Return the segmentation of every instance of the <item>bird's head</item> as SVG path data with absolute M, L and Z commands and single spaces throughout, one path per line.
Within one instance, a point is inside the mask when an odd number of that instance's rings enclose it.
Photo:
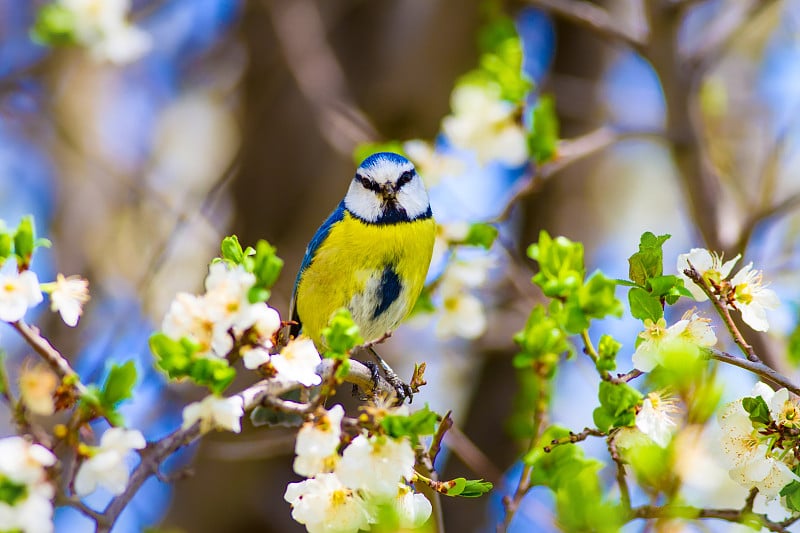
M 353 215 L 368 223 L 393 223 L 413 220 L 431 215 L 427 192 L 411 161 L 402 156 L 389 152 L 380 152 L 372 155 L 363 161 L 358 168 L 344 200 L 345 206 Z

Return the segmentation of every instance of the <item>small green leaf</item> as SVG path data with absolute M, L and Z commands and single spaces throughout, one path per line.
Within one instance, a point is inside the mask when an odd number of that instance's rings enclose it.
M 583 245 L 563 237 L 551 238 L 547 231 L 541 230 L 539 237 L 539 241 L 528 248 L 527 252 L 529 257 L 539 263 L 539 272 L 533 277 L 532 281 L 541 287 L 545 295 L 551 298 L 565 298 L 581 287 L 585 274 Z
M 449 485 L 444 493 L 449 496 L 457 496 L 461 494 L 465 488 L 467 483 L 466 479 L 462 477 L 443 482 Z
M 224 237 L 221 243 L 221 253 L 223 258 L 233 264 L 238 265 L 243 263 L 245 255 L 237 236 L 235 235 Z
M 27 498 L 28 492 L 27 484 L 14 482 L 9 478 L 5 476 L 0 476 L 0 502 L 7 504 L 7 506 L 12 507 L 17 503 Z M 10 531 L 21 531 L 19 530 L 13 529 Z
M 659 319 L 663 317 L 663 308 L 659 299 L 649 293 L 645 290 L 637 287 L 635 287 L 630 290 L 628 295 L 631 315 L 638 319 L 642 320 L 649 319 L 655 322 Z
M 21 220 L 14 236 L 14 247 L 15 253 L 19 259 L 20 265 L 26 268 L 30 263 L 35 246 L 35 230 L 32 215 L 26 215 Z
M 800 482 L 793 480 L 792 482 L 782 488 L 779 495 L 785 497 L 786 506 L 793 511 L 800 511 Z M 800 465 L 794 467 L 793 471 L 796 475 L 800 470 Z
M 587 317 L 591 318 L 600 319 L 610 316 L 621 317 L 623 312 L 622 303 L 615 297 L 616 281 L 606 277 L 598 270 L 592 274 L 578 292 L 578 298 L 581 309 Z
M 12 254 L 13 246 L 13 235 L 4 229 L 0 233 L 0 265 L 4 264 L 6 259 Z
M 38 12 L 36 20 L 33 27 L 30 32 L 30 36 L 33 41 L 42 45 L 66 45 L 76 43 L 75 30 L 76 21 L 74 12 L 58 2 L 44 5 Z
M 101 402 L 104 407 L 112 409 L 116 408 L 119 403 L 132 397 L 132 390 L 136 383 L 137 375 L 136 367 L 133 360 L 129 360 L 125 364 L 121 365 L 114 364 L 111 368 L 104 384 L 101 395 Z
M 477 498 L 487 493 L 493 489 L 493 483 L 481 479 L 479 480 L 466 480 L 465 485 L 459 495 L 460 497 L 471 498 Z
M 470 227 L 467 235 L 464 240 L 464 244 L 474 246 L 479 246 L 485 249 L 490 249 L 498 234 L 498 229 L 493 225 L 486 223 L 473 223 Z
M 564 354 L 574 353 L 574 347 L 569 341 L 567 334 L 552 317 L 547 315 L 545 308 L 541 305 L 536 305 L 532 311 L 523 330 L 514 335 L 514 341 L 520 346 L 521 352 L 513 359 L 513 365 L 517 368 L 523 368 L 530 367 L 534 362 L 545 367 L 549 367 L 553 373 L 560 357 Z
M 549 95 L 542 95 L 532 109 L 531 122 L 531 129 L 528 135 L 529 152 L 538 164 L 543 164 L 553 159 L 557 154 L 559 135 L 559 125 L 553 97 Z
M 748 412 L 750 420 L 754 422 L 766 425 L 769 425 L 771 420 L 769 408 L 765 400 L 760 395 L 755 397 L 746 397 L 742 399 L 742 407 Z
M 419 436 L 428 435 L 432 435 L 436 430 L 436 425 L 441 418 L 426 405 L 423 409 L 418 410 L 408 415 L 387 415 L 381 420 L 380 425 L 390 437 L 397 439 L 406 436 L 410 437 L 413 443 L 417 442 Z
M 358 327 L 355 323 L 349 310 L 342 308 L 334 312 L 327 327 L 322 330 L 322 335 L 324 342 L 328 349 L 325 355 L 327 357 L 339 357 L 345 355 L 354 347 L 358 345 L 363 344 L 364 340 L 360 335 Z
M 624 383 L 614 383 L 607 381 L 602 381 L 599 386 L 598 397 L 600 401 L 600 406 L 594 410 L 593 415 L 594 422 L 601 431 L 605 432 L 614 427 L 625 427 L 633 425 L 635 421 L 635 407 L 642 402 L 642 393 Z
M 629 259 L 629 275 L 631 280 L 639 285 L 644 286 L 647 280 L 653 277 L 661 276 L 663 272 L 663 256 L 662 247 L 664 242 L 670 238 L 669 234 L 657 236 L 650 232 L 646 232 L 641 237 L 639 247 L 639 251 L 633 254 Z

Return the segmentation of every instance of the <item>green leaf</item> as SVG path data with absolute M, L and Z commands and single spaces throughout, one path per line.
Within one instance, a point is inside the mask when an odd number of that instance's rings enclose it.
M 358 165 L 367 158 L 375 153 L 384 152 L 392 152 L 400 155 L 407 156 L 403 148 L 403 143 L 399 141 L 389 141 L 387 142 L 370 142 L 359 144 L 355 149 L 353 153 L 353 158 L 356 165 Z
M 462 477 L 443 482 L 447 485 L 449 485 L 444 493 L 449 496 L 457 496 L 461 494 L 465 488 L 467 483 L 466 479 Z
M 586 281 L 584 285 L 578 290 L 578 298 L 581 309 L 587 317 L 592 318 L 600 319 L 610 316 L 621 317 L 623 312 L 622 303 L 615 297 L 616 281 L 606 277 L 598 270 L 593 273 Z
M 283 260 L 276 254 L 276 248 L 266 241 L 262 239 L 256 243 L 255 255 L 253 257 L 253 267 L 252 271 L 256 278 L 256 284 L 262 291 L 266 291 L 266 298 L 255 300 L 249 300 L 253 303 L 266 300 L 269 296 L 269 291 L 278 279 L 283 269 Z M 264 292 L 259 295 L 263 296 Z
M 654 296 L 645 290 L 634 286 L 629 292 L 628 296 L 631 313 L 631 315 L 640 320 L 650 319 L 654 322 L 663 317 L 663 307 L 658 297 Z
M 793 511 L 800 511 L 800 482 L 793 480 L 792 482 L 782 488 L 779 495 L 785 497 L 786 506 Z M 800 471 L 800 465 L 794 467 L 793 472 L 797 475 Z
M 440 418 L 437 414 L 429 409 L 428 404 L 422 409 L 418 410 L 408 415 L 387 415 L 381 420 L 380 425 L 390 437 L 397 439 L 406 436 L 410 437 L 412 443 L 418 442 L 418 437 L 424 435 L 432 435 L 436 430 L 436 426 Z
M 245 255 L 237 236 L 235 234 L 224 238 L 221 243 L 221 252 L 223 259 L 235 265 L 239 265 L 243 263 Z
M 119 403 L 132 397 L 132 390 L 136 383 L 137 375 L 136 366 L 132 359 L 121 365 L 113 364 L 103 386 L 101 394 L 101 402 L 104 407 L 111 409 L 116 408 Z
M 322 336 L 327 349 L 324 357 L 331 357 L 338 358 L 347 354 L 350 350 L 356 346 L 364 343 L 364 339 L 361 337 L 358 326 L 355 323 L 349 310 L 342 308 L 334 312 L 329 322 L 329 325 L 322 330 Z
M 6 259 L 12 254 L 13 246 L 13 235 L 3 228 L 0 232 L 0 265 L 4 264 Z
M 632 426 L 635 421 L 635 407 L 642 402 L 642 393 L 624 383 L 612 383 L 608 381 L 601 381 L 599 387 L 598 397 L 601 405 L 595 409 L 593 413 L 594 422 L 601 431 L 606 432 L 615 427 L 623 427 Z
M 559 137 L 559 124 L 553 97 L 549 95 L 541 95 L 531 112 L 531 129 L 527 138 L 530 154 L 538 164 L 543 164 L 553 159 L 557 153 Z
M 746 397 L 742 399 L 742 407 L 748 412 L 750 420 L 754 422 L 766 425 L 769 425 L 771 420 L 769 408 L 765 400 L 760 395 L 755 397 Z
M 161 369 L 167 373 L 170 378 L 179 378 L 188 375 L 194 353 L 199 349 L 199 346 L 193 344 L 187 338 L 180 341 L 175 340 L 163 333 L 159 332 L 152 334 L 149 340 L 149 345 L 156 359 L 156 365 Z
M 539 272 L 534 276 L 532 281 L 541 287 L 545 295 L 551 298 L 565 298 L 581 287 L 585 275 L 584 264 L 584 250 L 582 244 L 571 241 L 563 236 L 552 239 L 546 231 L 541 230 L 538 243 L 532 244 L 527 251 L 529 257 L 539 263 Z
M 464 244 L 474 246 L 479 246 L 485 249 L 490 249 L 498 234 L 498 229 L 493 225 L 486 223 L 472 223 L 464 240 Z
M 630 256 L 629 261 L 629 275 L 631 280 L 639 285 L 645 285 L 645 282 L 652 277 L 661 276 L 663 272 L 663 256 L 662 247 L 664 242 L 670 238 L 669 234 L 657 236 L 650 232 L 645 232 L 641 237 L 639 247 L 639 251 Z
M 460 497 L 471 498 L 479 497 L 487 493 L 493 489 L 493 483 L 481 479 L 479 480 L 467 480 L 462 490 L 459 495 Z
M 532 467 L 531 478 L 531 484 L 537 486 L 546 486 L 555 491 L 564 485 L 568 480 L 576 475 L 585 468 L 600 464 L 597 460 L 585 457 L 583 449 L 574 443 L 568 443 L 552 446 L 553 441 L 569 437 L 570 431 L 564 427 L 556 426 L 549 426 L 541 436 L 536 446 L 531 449 L 523 458 L 523 462 Z M 546 447 L 550 451 L 545 451 Z
M 548 377 L 552 374 L 561 355 L 565 353 L 574 353 L 574 348 L 569 341 L 566 333 L 552 317 L 548 316 L 542 305 L 536 305 L 532 311 L 523 330 L 514 335 L 514 341 L 521 347 L 521 352 L 513 359 L 513 365 L 517 368 L 529 367 L 535 362 L 551 369 Z
M 33 41 L 42 45 L 65 45 L 76 43 L 75 30 L 76 21 L 74 12 L 66 7 L 59 3 L 45 4 L 38 12 L 36 20 L 33 27 L 30 32 L 30 36 Z
M 192 364 L 188 375 L 193 381 L 199 385 L 205 386 L 212 392 L 216 394 L 220 394 L 229 386 L 236 376 L 236 370 L 230 366 L 227 360 L 223 359 L 198 358 Z
M 21 483 L 17 483 L 5 476 L 0 476 L 0 502 L 7 504 L 9 507 L 13 507 L 17 503 L 27 498 L 28 492 L 27 484 Z
M 19 259 L 21 266 L 26 267 L 30 264 L 31 259 L 35 246 L 35 230 L 32 215 L 26 215 L 21 220 L 14 236 L 14 247 L 15 253 Z

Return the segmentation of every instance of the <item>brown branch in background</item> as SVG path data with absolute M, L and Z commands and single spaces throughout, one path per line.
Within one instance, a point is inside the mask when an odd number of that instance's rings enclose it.
M 762 222 L 769 218 L 785 215 L 796 209 L 800 208 L 800 192 L 788 196 L 781 201 L 752 215 L 745 223 L 740 233 L 739 239 L 736 245 L 736 249 L 739 253 L 743 252 L 749 242 L 756 227 Z
M 497 485 L 502 478 L 502 472 L 480 448 L 455 425 L 445 435 L 445 442 L 455 455 L 459 457 L 464 464 L 480 477 Z
M 614 44 L 622 43 L 637 51 L 641 51 L 647 43 L 646 30 L 640 31 L 632 31 L 620 24 L 620 20 L 614 17 L 605 9 L 595 4 L 581 0 L 527 0 L 532 6 L 549 12 L 588 30 L 597 36 Z
M 364 112 L 357 107 L 348 89 L 347 78 L 336 56 L 326 38 L 327 30 L 316 3 L 310 0 L 264 0 L 262 4 L 272 20 L 279 44 L 286 59 L 286 65 L 295 79 L 301 92 L 316 112 L 320 133 L 336 151 L 349 158 L 358 144 L 379 138 L 377 132 Z

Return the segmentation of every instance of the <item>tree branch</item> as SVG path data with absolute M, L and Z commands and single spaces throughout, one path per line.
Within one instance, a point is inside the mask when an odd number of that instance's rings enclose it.
M 800 388 L 789 379 L 770 367 L 760 362 L 737 357 L 726 352 L 713 348 L 703 348 L 710 358 L 744 369 L 760 377 L 786 388 L 795 394 L 800 396 Z
M 714 519 L 719 519 L 735 523 L 741 523 L 746 519 L 756 519 L 762 526 L 773 532 L 786 532 L 787 530 L 782 524 L 770 521 L 766 515 L 747 512 L 743 509 L 718 509 L 698 508 L 690 506 L 676 505 L 655 506 L 645 505 L 632 510 L 633 519 L 640 518 L 648 519 L 682 517 L 693 517 L 699 519 L 709 518 Z
M 22 336 L 27 342 L 49 365 L 62 379 L 71 378 L 75 381 L 72 384 L 80 396 L 86 393 L 86 388 L 80 381 L 78 374 L 73 370 L 69 363 L 50 343 L 47 339 L 43 337 L 35 326 L 31 326 L 20 320 L 11 324 Z
M 639 34 L 647 32 L 634 32 L 622 26 L 618 19 L 614 18 L 607 10 L 599 6 L 583 0 L 527 0 L 531 5 L 551 13 L 588 30 L 597 36 L 612 43 L 622 43 L 641 53 L 647 43 L 646 37 Z

